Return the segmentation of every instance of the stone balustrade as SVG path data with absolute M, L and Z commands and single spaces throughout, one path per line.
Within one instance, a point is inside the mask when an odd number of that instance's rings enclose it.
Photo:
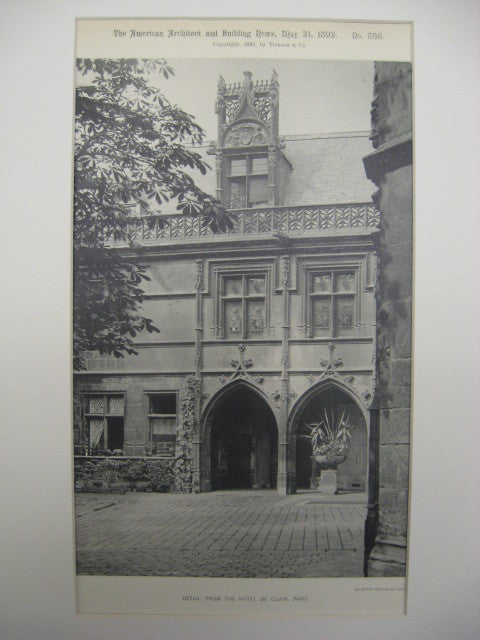
M 281 233 L 293 236 L 317 236 L 347 233 L 357 234 L 377 230 L 379 222 L 379 212 L 372 203 L 361 203 L 357 204 L 304 206 L 296 207 L 275 207 L 235 210 L 230 211 L 233 222 L 233 228 L 224 233 L 213 233 L 203 216 L 177 215 L 161 215 L 132 217 L 128 222 L 126 236 L 129 240 L 149 244 L 213 237 L 223 237 L 232 235 L 245 236 L 260 236 Z M 109 245 L 125 245 L 125 240 L 109 239 Z

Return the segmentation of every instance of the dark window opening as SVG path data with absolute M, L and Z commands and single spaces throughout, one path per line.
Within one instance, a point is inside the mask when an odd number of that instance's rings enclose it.
M 107 417 L 107 448 L 112 451 L 116 450 L 123 449 L 124 443 L 124 417 Z
M 176 393 L 161 393 L 159 394 L 154 394 L 150 395 L 150 414 L 176 414 Z

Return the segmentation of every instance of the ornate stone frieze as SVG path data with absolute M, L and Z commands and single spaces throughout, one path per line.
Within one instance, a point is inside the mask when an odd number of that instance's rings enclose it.
M 268 143 L 268 139 L 265 130 L 260 125 L 253 123 L 244 123 L 233 126 L 226 136 L 224 146 L 227 147 L 239 147 L 264 145 Z

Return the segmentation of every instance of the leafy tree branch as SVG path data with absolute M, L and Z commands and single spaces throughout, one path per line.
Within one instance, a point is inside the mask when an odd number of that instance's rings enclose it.
M 76 100 L 74 159 L 74 218 L 73 241 L 74 275 L 74 369 L 85 368 L 83 352 L 93 350 L 117 357 L 136 353 L 133 340 L 141 331 L 156 332 L 160 331 L 149 318 L 143 316 L 141 310 L 144 294 L 142 283 L 149 279 L 146 268 L 136 258 L 106 247 L 105 240 L 112 237 L 128 242 L 128 222 L 133 207 L 141 204 L 143 213 L 158 214 L 161 204 L 174 200 L 180 213 L 197 215 L 216 232 L 225 231 L 232 225 L 228 215 L 214 198 L 197 187 L 190 174 L 196 170 L 204 174 L 209 168 L 194 147 L 204 142 L 204 132 L 191 116 L 169 101 L 151 81 L 154 76 L 166 80 L 175 73 L 165 60 L 135 60 L 78 59 L 77 64 L 79 79 Z

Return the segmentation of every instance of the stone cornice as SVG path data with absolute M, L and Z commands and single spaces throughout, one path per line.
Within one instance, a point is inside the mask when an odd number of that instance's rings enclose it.
M 366 174 L 369 179 L 371 179 L 378 187 L 384 175 L 398 169 L 412 164 L 413 160 L 412 149 L 412 133 L 394 139 L 380 146 L 371 154 L 363 158 Z

